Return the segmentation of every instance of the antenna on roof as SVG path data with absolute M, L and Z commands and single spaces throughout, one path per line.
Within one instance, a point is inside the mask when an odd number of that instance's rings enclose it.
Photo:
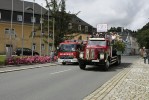
M 74 15 L 78 15 L 81 11 L 79 11 Z

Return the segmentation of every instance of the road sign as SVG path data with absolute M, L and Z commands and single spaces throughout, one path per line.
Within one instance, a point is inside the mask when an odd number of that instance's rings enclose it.
M 107 24 L 97 24 L 97 32 L 107 32 L 108 31 L 108 27 Z

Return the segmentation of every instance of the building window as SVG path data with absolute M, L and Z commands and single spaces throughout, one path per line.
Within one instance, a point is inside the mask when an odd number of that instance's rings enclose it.
M 85 26 L 85 32 L 88 32 L 88 26 Z
M 33 31 L 32 34 L 33 38 L 36 34 L 36 31 Z
M 36 44 L 34 42 L 32 46 L 33 50 L 36 50 Z
M 78 25 L 78 31 L 81 31 L 81 25 Z
M 41 50 L 45 50 L 45 45 L 43 44 L 41 44 Z
M 44 20 L 43 18 L 40 18 L 40 24 L 43 24 Z
M 68 29 L 72 29 L 72 23 L 69 23 L 68 25 Z
M 35 18 L 31 17 L 31 22 L 33 23 L 34 22 L 35 23 L 36 22 L 36 18 L 34 17 Z
M 17 15 L 17 21 L 22 21 L 23 18 L 22 15 Z
M 14 35 L 15 35 L 15 30 L 14 29 L 6 28 L 5 29 L 5 34 Z
M 50 44 L 49 46 L 49 50 L 51 51 L 52 50 L 52 46 Z

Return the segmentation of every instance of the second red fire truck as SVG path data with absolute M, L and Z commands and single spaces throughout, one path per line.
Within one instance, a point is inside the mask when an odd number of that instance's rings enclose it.
M 58 51 L 58 62 L 62 63 L 64 65 L 67 63 L 78 63 L 78 60 L 80 51 L 82 51 L 84 47 L 83 44 L 84 46 L 84 42 L 80 41 L 72 40 L 65 40 L 65 41 L 59 44 Z

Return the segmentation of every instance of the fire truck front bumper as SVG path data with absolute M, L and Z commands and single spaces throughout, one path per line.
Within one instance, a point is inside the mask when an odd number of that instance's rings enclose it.
M 79 59 L 79 62 L 82 62 L 88 65 L 94 65 L 95 64 L 100 65 L 104 65 L 105 64 L 105 60 L 103 59 L 91 60 L 83 59 Z
M 72 63 L 78 62 L 78 59 L 76 58 L 72 59 L 58 59 L 58 62 L 62 63 L 63 62 L 71 62 L 69 63 L 73 62 Z

